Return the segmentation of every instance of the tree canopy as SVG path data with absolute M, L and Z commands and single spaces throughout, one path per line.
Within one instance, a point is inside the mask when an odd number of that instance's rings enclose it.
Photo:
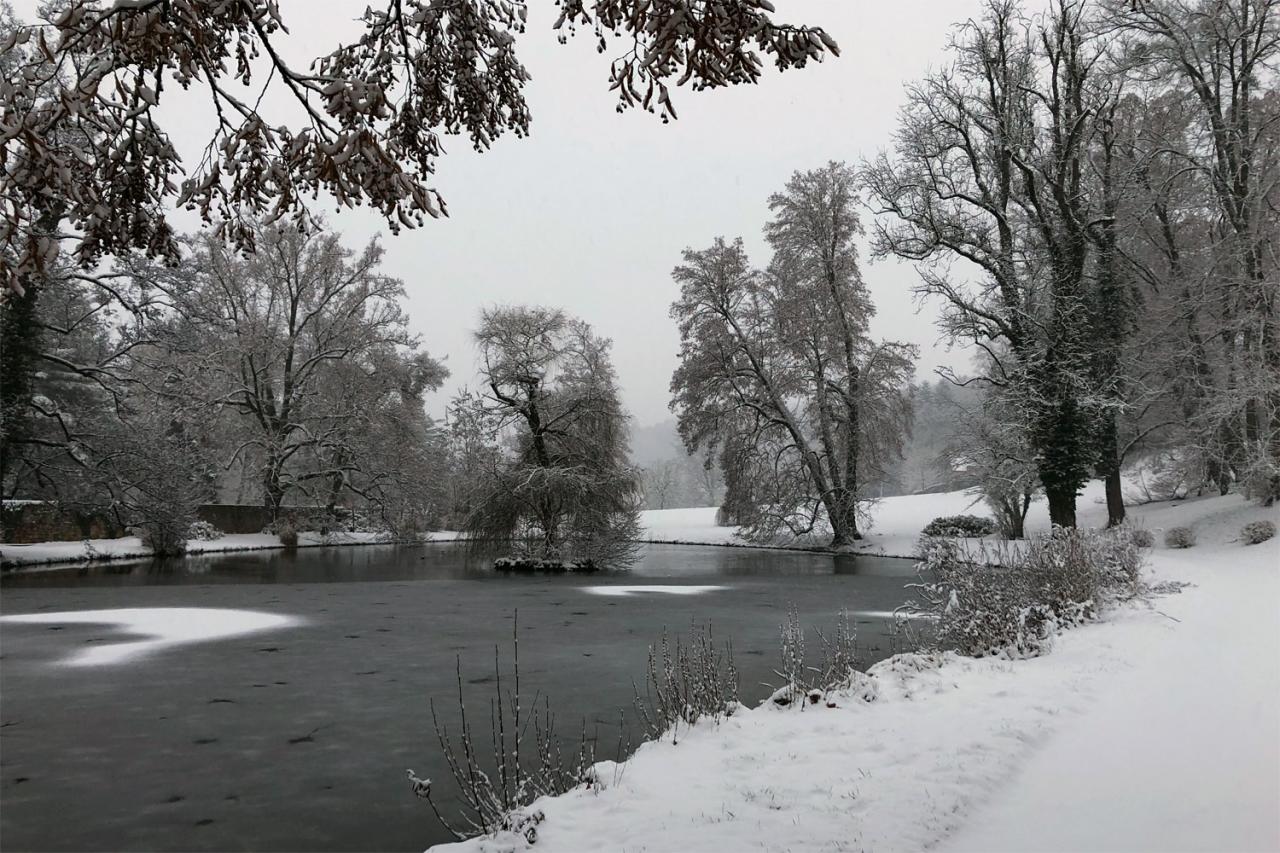
M 67 0 L 36 25 L 18 24 L 10 12 L 0 30 L 6 72 L 0 83 L 0 266 L 6 286 L 20 292 L 27 276 L 47 268 L 65 241 L 81 266 L 134 250 L 174 259 L 179 247 L 169 219 L 172 205 L 195 211 L 242 248 L 254 245 L 253 221 L 292 217 L 300 227 L 309 221 L 308 202 L 324 194 L 343 206 L 368 205 L 380 211 L 393 231 L 442 215 L 447 207 L 432 183 L 445 136 L 462 135 L 481 151 L 505 133 L 528 134 L 531 114 L 524 94 L 530 75 L 515 53 L 519 36 L 526 29 L 527 5 L 516 0 L 391 0 L 367 8 L 358 20 L 358 37 L 298 68 L 286 60 L 287 21 L 276 0 L 128 0 L 105 5 L 89 0 Z M 822 28 L 775 23 L 767 0 L 560 0 L 554 26 L 563 39 L 580 29 L 590 29 L 602 54 L 616 43 L 623 47 L 610 66 L 609 85 L 618 95 L 618 110 L 635 107 L 673 119 L 672 87 L 700 90 L 756 82 L 767 58 L 779 69 L 798 68 L 839 48 Z M 218 127 L 196 163 L 184 164 L 161 120 L 159 107 L 178 90 L 204 90 Z M 287 92 L 296 106 L 291 115 L 264 115 L 263 96 L 272 86 Z

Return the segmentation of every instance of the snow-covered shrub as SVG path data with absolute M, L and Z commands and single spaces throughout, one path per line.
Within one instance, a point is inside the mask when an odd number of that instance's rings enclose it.
M 187 533 L 187 540 L 209 541 L 221 538 L 225 535 L 222 531 L 217 528 L 212 524 L 203 520 L 198 520 L 190 524 Z
M 542 796 L 556 796 L 584 786 L 598 788 L 600 784 L 592 769 L 595 764 L 595 739 L 589 739 L 584 725 L 576 751 L 563 752 L 564 739 L 557 733 L 548 698 L 522 703 L 518 651 L 514 655 L 514 673 L 504 689 L 504 672 L 495 656 L 494 694 L 489 703 L 489 711 L 478 732 L 472 728 L 463 699 L 463 678 L 460 668 L 457 673 L 456 713 L 459 721 L 455 736 L 441 722 L 432 700 L 429 704 L 434 728 L 456 789 L 458 816 L 452 819 L 444 817 L 433 798 L 431 780 L 418 778 L 410 768 L 407 777 L 414 795 L 426 801 L 441 824 L 459 840 L 479 835 L 519 833 L 529 845 L 537 841 L 536 827 L 545 819 L 541 811 L 529 807 Z M 513 620 L 513 636 L 519 629 Z
M 1243 474 L 1244 490 L 1247 496 L 1265 506 L 1270 506 L 1280 499 L 1280 470 L 1265 452 L 1257 457 Z
M 1131 534 L 1112 532 L 1095 533 L 1057 528 L 1053 534 L 1029 540 L 1023 547 L 971 548 L 952 539 L 923 537 L 919 545 L 921 583 L 912 585 L 919 598 L 908 605 L 907 610 L 934 618 L 933 645 L 973 656 L 997 655 L 1012 658 L 1030 657 L 1045 653 L 1058 630 L 1093 619 L 1099 603 L 1114 597 L 1128 597 L 1139 591 L 1143 557 Z
M 283 546 L 290 549 L 298 547 L 298 531 L 294 522 L 289 519 L 282 519 L 275 526 L 275 532 Z
M 1146 562 L 1142 550 L 1149 549 L 1154 545 L 1154 537 L 1149 531 L 1139 528 L 1121 528 L 1117 530 L 1089 534 L 1095 543 L 1100 591 L 1105 595 L 1112 597 L 1131 598 L 1144 590 L 1141 571 Z
M 1150 531 L 1144 528 L 1132 527 L 1121 528 L 1135 547 L 1149 549 L 1154 547 L 1155 539 L 1154 534 Z
M 1164 543 L 1167 548 L 1183 549 L 1193 547 L 1196 543 L 1196 537 L 1193 529 L 1185 526 L 1171 527 L 1165 532 L 1164 539 Z
M 138 523 L 137 528 L 142 544 L 151 550 L 157 556 L 180 556 L 186 552 L 186 530 L 181 518 L 173 521 L 154 519 L 149 521 Z
M 1209 478 L 1204 465 L 1205 454 L 1196 448 L 1188 447 L 1176 447 L 1155 452 L 1134 470 L 1136 481 L 1126 501 L 1135 504 L 1167 501 L 1184 499 L 1205 486 Z
M 912 611 L 935 619 L 932 642 L 941 648 L 950 648 L 967 655 L 979 656 L 1004 652 L 1015 644 L 1021 632 L 1022 612 L 1033 603 L 1027 577 L 1011 568 L 990 565 L 984 548 L 974 552 L 952 539 L 925 537 L 919 543 L 919 561 L 917 569 L 922 578 L 922 583 L 911 585 L 918 597 L 907 605 Z M 1035 651 L 1026 647 L 1018 650 L 1020 656 Z
M 772 704 L 784 707 L 816 703 L 834 690 L 844 690 L 853 687 L 861 674 L 856 669 L 855 631 L 846 611 L 839 612 L 833 635 L 829 638 L 820 631 L 815 631 L 822 645 L 822 656 L 817 666 L 807 662 L 805 648 L 805 635 L 794 606 L 788 610 L 786 620 L 780 627 L 781 653 L 781 666 L 775 673 L 782 681 L 782 685 L 768 699 Z M 808 697 L 808 703 L 797 701 L 803 697 Z
M 732 657 L 732 649 L 718 646 L 709 627 L 694 631 L 687 644 L 677 638 L 673 646 L 664 630 L 658 645 L 649 647 L 645 696 L 636 695 L 634 702 L 639 716 L 652 736 L 657 737 L 670 733 L 674 741 L 679 724 L 691 725 L 704 718 L 716 721 L 732 715 L 738 707 L 738 673 Z
M 955 515 L 935 518 L 922 530 L 924 536 L 945 537 L 982 537 L 996 532 L 997 527 L 993 519 L 971 515 Z
M 1241 530 L 1240 537 L 1246 545 L 1260 544 L 1275 537 L 1276 533 L 1276 525 L 1268 520 L 1261 520 L 1244 525 Z

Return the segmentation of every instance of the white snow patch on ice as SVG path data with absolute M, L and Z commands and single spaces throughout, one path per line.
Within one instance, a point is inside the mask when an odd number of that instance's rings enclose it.
M 637 586 L 607 585 L 582 587 L 583 591 L 595 595 L 614 597 L 621 597 L 639 594 L 696 595 L 728 588 L 721 585 L 643 585 Z
M 925 613 L 899 612 L 884 610 L 863 610 L 861 611 L 853 611 L 851 615 L 857 617 L 869 618 L 914 620 L 919 619 L 930 619 L 935 618 L 930 614 Z
M 67 666 L 98 666 L 124 663 L 175 646 L 223 639 L 298 625 L 303 621 L 291 616 L 247 610 L 212 608 L 123 608 L 0 616 L 1 623 L 68 625 L 72 624 L 117 625 L 124 635 L 142 635 L 144 639 L 91 647 L 77 652 L 59 662 Z

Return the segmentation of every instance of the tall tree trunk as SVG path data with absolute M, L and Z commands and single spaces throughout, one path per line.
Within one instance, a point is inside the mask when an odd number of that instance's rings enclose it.
M 1046 485 L 1045 491 L 1048 502 L 1051 524 L 1056 527 L 1071 528 L 1076 528 L 1076 493 L 1074 488 L 1057 485 L 1050 487 Z
M 1126 515 L 1122 489 L 1121 466 L 1118 446 L 1116 421 L 1114 413 L 1108 413 L 1103 417 L 1099 435 L 1099 461 L 1097 467 L 1098 472 L 1104 479 L 1109 528 L 1120 525 L 1125 521 Z
M 824 502 L 828 512 L 829 520 L 833 535 L 830 547 L 836 549 L 848 546 L 862 537 L 857 526 L 856 509 L 857 497 L 847 486 L 833 491 L 829 499 Z
M 263 492 L 264 502 L 270 513 L 273 523 L 278 521 L 283 501 L 285 491 L 280 481 L 280 466 L 278 458 L 272 453 L 263 468 Z

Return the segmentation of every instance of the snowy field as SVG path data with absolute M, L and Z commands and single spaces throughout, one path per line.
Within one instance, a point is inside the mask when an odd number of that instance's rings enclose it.
M 804 710 L 761 707 L 682 734 L 678 742 L 647 743 L 623 766 L 601 765 L 602 788 L 539 801 L 538 851 L 908 850 L 1241 851 L 1280 850 L 1280 544 L 1245 546 L 1236 539 L 1242 523 L 1280 517 L 1280 510 L 1259 508 L 1234 495 L 1132 508 L 1132 520 L 1157 534 L 1151 579 L 1191 583 L 1183 591 L 1109 613 L 1104 621 L 1062 634 L 1050 655 L 1022 662 L 907 656 L 875 665 L 863 690 Z M 877 553 L 908 554 L 920 527 L 935 515 L 965 511 L 969 498 L 957 494 L 883 500 L 868 545 Z M 646 514 L 651 539 L 666 541 L 728 542 L 710 510 L 676 510 Z M 449 846 L 450 850 L 509 851 L 530 847 L 522 836 L 505 835 Z M 1200 543 L 1190 550 L 1170 551 L 1159 545 L 1163 528 L 1193 525 Z M 1105 514 L 1093 487 L 1080 500 L 1082 525 L 1098 524 Z M 1041 504 L 1031 528 L 1047 525 Z
M 871 524 L 862 526 L 863 539 L 854 545 L 852 552 L 912 558 L 922 527 L 937 516 L 964 514 L 991 517 L 990 511 L 980 499 L 964 491 L 880 498 L 870 509 Z M 735 528 L 716 526 L 716 507 L 645 511 L 642 515 L 645 541 L 678 544 L 703 544 L 756 547 L 738 537 Z M 1130 520 L 1151 530 L 1159 540 L 1162 527 L 1186 524 L 1198 514 L 1184 501 L 1182 509 L 1164 504 L 1130 507 Z M 1103 526 L 1106 519 L 1105 500 L 1101 481 L 1095 481 L 1088 484 L 1078 500 L 1077 513 L 1081 527 Z M 1033 503 L 1027 518 L 1027 533 L 1046 532 L 1049 527 L 1047 505 L 1042 497 Z M 789 547 L 823 547 L 828 537 L 793 543 Z M 788 547 L 781 542 L 777 547 Z

